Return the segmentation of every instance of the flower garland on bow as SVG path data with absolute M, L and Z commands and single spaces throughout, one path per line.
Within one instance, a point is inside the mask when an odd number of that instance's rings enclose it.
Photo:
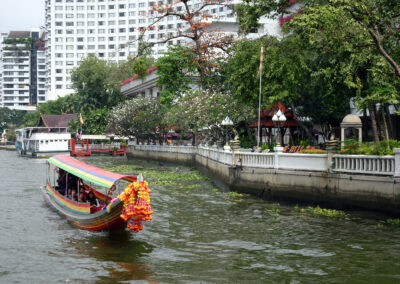
M 149 193 L 151 192 L 146 181 L 140 182 L 134 182 L 127 186 L 124 191 L 119 195 L 119 199 L 124 203 L 124 207 L 120 216 L 123 220 L 127 222 L 127 229 L 133 230 L 137 232 L 143 229 L 142 221 L 152 220 L 152 216 L 153 211 L 151 210 L 150 201 L 150 197 Z

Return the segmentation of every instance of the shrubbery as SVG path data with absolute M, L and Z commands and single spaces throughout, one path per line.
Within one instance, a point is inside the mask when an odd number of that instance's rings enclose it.
M 386 140 L 371 144 L 367 142 L 362 143 L 360 147 L 358 144 L 358 141 L 355 139 L 347 139 L 344 144 L 344 148 L 338 152 L 341 154 L 347 154 L 370 155 L 378 155 L 382 156 L 387 155 L 394 155 L 393 148 L 400 148 L 400 141 L 394 140 Z

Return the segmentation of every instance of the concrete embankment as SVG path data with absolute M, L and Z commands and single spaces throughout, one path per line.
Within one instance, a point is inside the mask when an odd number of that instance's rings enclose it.
M 0 150 L 16 151 L 14 150 L 16 150 L 15 145 L 0 145 Z
M 400 178 L 384 176 L 354 174 L 332 173 L 317 171 L 270 169 L 251 167 L 232 166 L 192 153 L 183 153 L 148 151 L 139 151 L 130 146 L 127 151 L 128 157 L 144 159 L 149 159 L 195 166 L 204 171 L 226 185 L 229 189 L 254 195 L 262 198 L 279 199 L 316 204 L 325 204 L 337 207 L 358 207 L 370 210 L 379 210 L 397 214 L 400 214 Z

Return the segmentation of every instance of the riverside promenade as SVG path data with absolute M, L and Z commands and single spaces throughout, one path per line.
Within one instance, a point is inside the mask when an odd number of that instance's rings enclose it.
M 271 153 L 256 153 L 240 150 L 233 151 L 212 147 L 200 146 L 135 145 L 128 147 L 127 156 L 133 158 L 149 159 L 195 166 L 222 182 L 231 190 L 247 193 L 264 198 L 269 198 L 310 203 L 327 204 L 335 206 L 346 206 L 385 211 L 391 213 L 400 214 L 400 149 L 395 149 L 395 156 L 387 156 L 340 155 L 332 152 L 325 154 L 298 154 L 277 152 Z

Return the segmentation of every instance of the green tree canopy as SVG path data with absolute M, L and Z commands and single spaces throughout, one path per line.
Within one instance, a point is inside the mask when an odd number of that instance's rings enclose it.
M 73 70 L 71 77 L 72 85 L 76 92 L 77 105 L 76 106 L 80 112 L 86 112 L 95 109 L 114 106 L 121 102 L 124 98 L 120 91 L 116 81 L 112 80 L 111 73 L 112 74 L 112 68 L 108 65 L 106 61 L 100 59 L 93 55 L 89 55 L 87 58 L 83 59 L 78 67 Z

